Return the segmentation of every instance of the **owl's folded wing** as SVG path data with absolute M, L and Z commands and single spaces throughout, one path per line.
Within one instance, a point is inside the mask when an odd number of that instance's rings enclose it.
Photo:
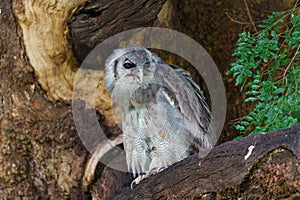
M 180 68 L 172 66 L 165 64 L 158 64 L 157 70 L 155 74 L 156 79 L 163 87 L 168 88 L 165 90 L 166 100 L 168 101 L 183 115 L 184 119 L 185 125 L 190 132 L 194 138 L 198 139 L 202 147 L 209 147 L 213 146 L 216 141 L 214 141 L 215 138 L 212 126 L 211 120 L 211 115 L 207 105 L 204 97 L 201 93 L 199 86 L 192 80 L 189 73 Z

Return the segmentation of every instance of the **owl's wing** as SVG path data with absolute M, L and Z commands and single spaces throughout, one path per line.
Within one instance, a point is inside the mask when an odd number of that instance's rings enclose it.
M 170 65 L 170 67 L 174 69 L 174 70 L 180 74 L 182 74 L 185 78 L 190 84 L 193 88 L 196 96 L 197 96 L 199 102 L 205 113 L 205 115 L 210 122 L 211 118 L 211 113 L 205 100 L 205 98 L 201 92 L 200 88 L 192 79 L 189 73 L 181 68 L 178 67 L 173 65 Z M 201 127 L 204 129 L 208 129 L 208 127 L 206 125 L 205 127 Z
M 192 80 L 189 73 L 178 67 L 172 66 L 165 64 L 157 64 L 157 69 L 155 73 L 155 79 L 164 87 L 169 88 L 165 92 L 165 100 L 170 102 L 177 111 L 180 112 L 184 119 L 185 126 L 189 131 L 191 135 L 201 147 L 210 147 L 214 145 L 215 139 L 211 123 L 211 115 L 207 105 L 204 97 L 201 93 L 199 86 Z

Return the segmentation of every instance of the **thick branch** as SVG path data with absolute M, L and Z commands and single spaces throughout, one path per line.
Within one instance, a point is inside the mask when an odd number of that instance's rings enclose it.
M 195 155 L 170 167 L 162 172 L 143 181 L 135 188 L 131 191 L 128 186 L 123 188 L 113 199 L 180 199 L 185 198 L 189 199 L 206 197 L 215 199 L 217 196 L 221 199 L 237 199 L 238 197 L 245 196 L 249 197 L 255 195 L 266 197 L 262 199 L 276 199 L 288 196 L 296 195 L 300 196 L 300 172 L 297 166 L 300 164 L 300 125 L 291 128 L 262 135 L 254 135 L 235 141 L 228 142 L 214 148 L 206 158 L 200 159 Z

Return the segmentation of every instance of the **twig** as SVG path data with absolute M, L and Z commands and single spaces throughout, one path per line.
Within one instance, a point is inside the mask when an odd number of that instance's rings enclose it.
M 289 63 L 287 67 L 284 72 L 283 77 L 283 79 L 286 79 L 286 74 L 294 60 L 295 60 L 296 56 L 299 51 L 300 47 L 300 44 L 299 44 L 295 53 L 293 57 Z
M 225 13 L 230 20 L 238 24 L 247 25 L 249 25 L 249 22 L 242 22 L 234 19 L 227 13 L 229 12 L 225 12 Z
M 250 115 L 248 114 L 246 115 L 245 115 L 241 117 L 236 118 L 229 121 L 231 122 L 227 123 L 231 125 L 233 124 L 236 124 L 240 121 L 244 119 L 246 119 L 244 118 Z
M 257 29 L 256 28 L 255 24 L 252 18 L 248 5 L 246 0 L 243 0 L 245 4 L 247 12 L 248 15 L 251 23 L 256 33 L 258 33 Z

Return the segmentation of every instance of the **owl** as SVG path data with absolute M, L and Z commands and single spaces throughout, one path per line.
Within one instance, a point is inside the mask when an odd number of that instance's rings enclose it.
M 122 110 L 122 121 L 123 141 L 128 169 L 134 174 L 135 178 L 131 185 L 137 184 L 143 179 L 154 173 L 158 172 L 177 162 L 182 160 L 187 157 L 192 153 L 196 151 L 200 152 L 212 148 L 214 141 L 214 135 L 211 123 L 211 114 L 199 87 L 192 79 L 189 73 L 180 68 L 167 64 L 155 54 L 143 47 L 134 45 L 117 49 L 109 56 L 105 63 L 105 82 L 107 89 L 110 93 L 113 101 Z

